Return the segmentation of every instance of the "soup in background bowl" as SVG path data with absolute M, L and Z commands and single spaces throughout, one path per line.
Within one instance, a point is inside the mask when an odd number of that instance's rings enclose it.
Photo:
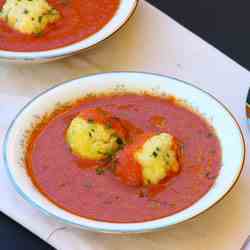
M 0 0 L 0 28 L 1 32 L 0 59 L 9 62 L 43 62 L 58 59 L 68 56 L 95 45 L 104 40 L 110 36 L 125 24 L 133 13 L 137 5 L 137 0 L 100 0 L 94 1 L 80 0 L 41 0 L 37 1 L 21 0 Z
M 117 72 L 89 76 L 61 84 L 46 91 L 35 98 L 22 109 L 11 125 L 6 136 L 4 146 L 4 157 L 8 172 L 18 191 L 30 202 L 45 212 L 73 225 L 89 230 L 115 233 L 142 232 L 155 230 L 173 225 L 191 218 L 203 212 L 222 199 L 235 183 L 243 166 L 245 155 L 245 146 L 241 131 L 237 123 L 228 110 L 212 96 L 192 85 L 172 78 L 153 74 Z M 95 135 L 95 129 L 104 133 L 112 132 L 111 136 L 115 141 L 111 148 L 100 146 L 101 151 L 90 152 L 88 148 L 82 151 L 75 151 L 74 143 L 78 142 L 77 137 L 72 137 L 75 141 L 69 140 L 67 134 L 73 120 L 80 117 L 84 119 L 89 138 L 85 144 L 90 143 Z M 162 147 L 159 135 L 166 141 L 166 135 L 175 138 L 179 149 L 177 156 L 178 167 L 174 170 L 161 163 L 164 156 L 164 162 L 170 165 L 167 155 L 173 151 L 161 153 Z M 135 159 L 138 152 L 148 152 L 148 148 L 143 151 L 141 145 L 153 144 L 158 143 L 150 154 Z M 153 163 L 154 171 L 145 171 L 148 159 Z M 103 115 L 96 116 L 97 109 Z M 98 134 L 94 142 L 103 135 Z M 93 155 L 97 160 L 90 159 Z

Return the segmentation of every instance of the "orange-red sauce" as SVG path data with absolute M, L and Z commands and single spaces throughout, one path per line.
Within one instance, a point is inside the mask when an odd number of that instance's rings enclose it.
M 117 154 L 115 158 L 116 165 L 115 174 L 120 177 L 123 182 L 128 185 L 135 186 L 142 186 L 143 184 L 143 179 L 142 168 L 140 164 L 136 161 L 134 157 L 134 153 L 142 147 L 143 145 L 148 139 L 156 134 L 155 132 L 147 132 L 149 133 L 145 133 L 137 135 L 134 139 L 132 144 L 128 144 L 125 148 L 118 153 Z M 180 165 L 181 163 L 182 148 L 181 150 L 182 145 L 178 145 L 174 137 L 174 146 L 171 147 L 177 152 L 177 158 Z M 160 186 L 168 181 L 168 179 L 177 174 L 171 171 L 168 173 L 167 177 L 163 179 L 160 183 Z M 154 190 L 154 194 L 156 190 L 156 185 L 152 185 L 151 187 L 150 185 L 150 189 Z
M 221 164 L 221 150 L 219 141 L 213 130 L 203 118 L 186 108 L 177 104 L 173 98 L 169 99 L 145 95 L 123 94 L 125 95 L 91 97 L 55 113 L 51 118 L 44 120 L 31 136 L 27 152 L 28 171 L 36 187 L 50 200 L 58 206 L 77 215 L 102 221 L 119 222 L 138 222 L 156 219 L 173 214 L 190 206 L 208 192 L 219 172 Z M 92 108 L 101 108 L 122 119 L 132 124 L 130 131 L 133 139 L 134 133 L 149 132 L 168 132 L 178 139 L 182 145 L 181 168 L 179 173 L 168 178 L 165 182 L 155 186 L 145 187 L 135 187 L 124 184 L 114 173 L 112 163 L 106 162 L 100 162 L 94 167 L 89 167 L 87 162 L 78 158 L 71 153 L 69 148 L 65 141 L 65 132 L 72 118 L 80 112 Z
M 48 0 L 49 4 L 55 8 L 60 12 L 61 18 L 53 24 L 48 25 L 44 31 L 39 36 L 35 35 L 29 35 L 18 32 L 11 28 L 2 20 L 0 20 L 0 50 L 19 51 L 43 51 L 57 48 L 77 42 L 95 33 L 108 23 L 115 13 L 119 6 L 120 0 L 96 0 L 92 1 L 88 0 Z M 0 9 L 3 5 L 6 0 L 0 0 Z

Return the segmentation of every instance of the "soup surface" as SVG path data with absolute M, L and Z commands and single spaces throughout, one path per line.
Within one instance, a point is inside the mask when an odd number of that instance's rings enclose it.
M 149 95 L 123 94 L 125 95 L 118 95 L 91 97 L 86 98 L 56 112 L 49 118 L 44 119 L 33 132 L 29 141 L 26 159 L 29 173 L 35 185 L 48 199 L 61 208 L 80 216 L 102 221 L 117 222 L 141 222 L 156 219 L 173 214 L 190 206 L 208 192 L 219 172 L 221 164 L 221 150 L 219 141 L 212 128 L 202 117 L 181 105 L 173 98 L 154 97 Z M 107 163 L 105 167 L 101 165 L 97 168 L 90 165 L 85 161 L 72 154 L 65 140 L 65 133 L 71 121 L 78 113 L 87 109 L 100 107 L 133 125 L 129 131 L 131 137 L 143 132 L 166 132 L 171 134 L 181 142 L 182 152 L 180 171 L 176 174 L 167 178 L 159 184 L 145 187 L 136 187 L 126 185 L 113 173 L 111 163 Z
M 118 8 L 120 0 L 97 0 L 93 1 L 85 0 L 48 0 L 49 4 L 59 11 L 61 18 L 53 24 L 48 25 L 43 32 L 38 35 L 29 35 L 18 32 L 11 28 L 2 20 L 0 20 L 0 50 L 19 51 L 40 51 L 53 49 L 65 46 L 79 41 L 84 39 L 100 30 L 103 26 L 107 24 L 113 16 Z M 6 0 L 0 0 L 0 9 L 4 4 Z

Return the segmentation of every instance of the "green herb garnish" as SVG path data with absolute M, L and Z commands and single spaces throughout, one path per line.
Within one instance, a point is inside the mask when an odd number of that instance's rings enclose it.
M 94 120 L 90 118 L 86 121 L 88 121 L 88 123 L 94 123 Z
M 155 159 L 158 155 L 157 152 L 154 151 L 152 154 L 152 157 L 153 155 Z
M 104 168 L 100 167 L 96 168 L 96 174 L 99 175 L 103 175 L 105 172 Z
M 36 33 L 35 34 L 36 37 L 40 37 L 44 35 L 45 34 L 41 31 L 40 31 Z
M 38 18 L 38 22 L 41 23 L 43 18 L 43 16 L 39 16 Z
M 98 149 L 97 153 L 103 155 L 110 157 L 112 156 L 113 152 L 112 151 L 108 152 L 103 152 L 99 150 Z
M 123 145 L 123 141 L 119 136 L 116 140 L 117 144 L 119 145 Z
M 107 129 L 111 129 L 112 127 L 113 126 L 109 123 L 107 123 L 106 126 Z

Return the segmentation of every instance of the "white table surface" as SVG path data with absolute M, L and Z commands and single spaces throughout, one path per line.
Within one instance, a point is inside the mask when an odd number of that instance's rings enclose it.
M 2 138 L 5 129 L 16 112 L 27 100 L 45 89 L 57 83 L 84 75 L 97 72 L 129 70 L 154 72 L 172 76 L 194 83 L 213 94 L 230 108 L 240 122 L 245 136 L 247 132 L 245 120 L 244 104 L 247 91 L 250 84 L 250 76 L 249 72 L 161 12 L 142 0 L 135 15 L 122 30 L 98 48 L 67 59 L 46 64 L 28 65 L 12 65 L 0 63 L 0 137 Z M 139 249 L 152 250 L 239 250 L 250 232 L 250 163 L 247 158 L 246 165 L 239 182 L 230 194 L 221 202 L 204 214 L 192 220 L 165 230 L 161 232 L 125 236 L 97 234 L 71 228 L 52 218 L 47 217 L 32 207 L 16 194 L 6 175 L 2 162 L 0 162 L 0 189 L 1 197 L 0 210 L 20 223 L 58 249 L 67 250 L 135 250 Z

